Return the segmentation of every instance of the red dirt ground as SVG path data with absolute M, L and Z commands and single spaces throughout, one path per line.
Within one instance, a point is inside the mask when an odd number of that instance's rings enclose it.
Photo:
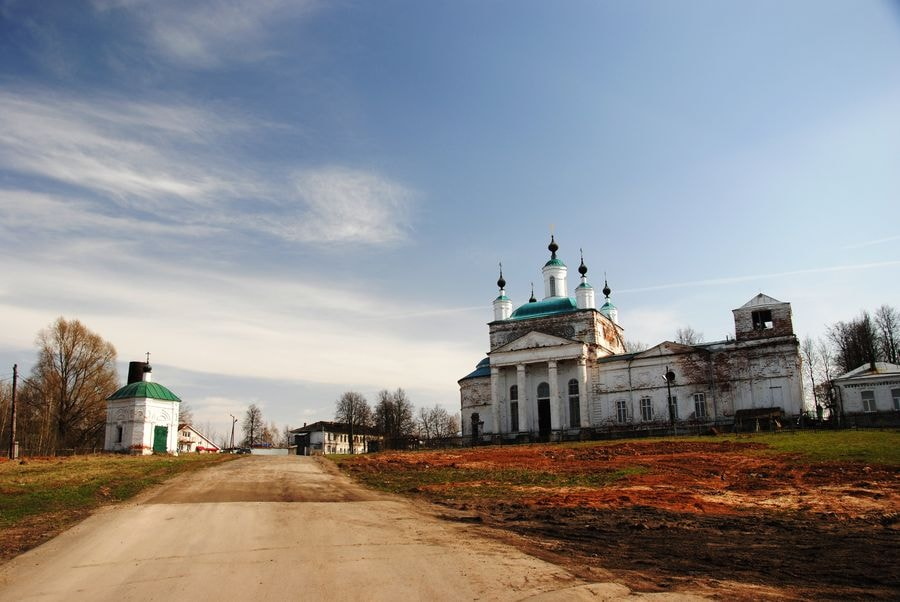
M 480 484 L 489 495 L 473 495 L 480 483 L 421 485 L 412 492 L 446 508 L 450 517 L 487 526 L 493 533 L 515 532 L 518 545 L 565 566 L 586 577 L 611 576 L 640 591 L 697 591 L 720 598 L 857 599 L 900 599 L 900 475 L 895 467 L 844 462 L 811 463 L 796 455 L 756 453 L 765 445 L 739 442 L 658 441 L 570 447 L 546 445 L 499 447 L 434 452 L 386 453 L 351 460 L 342 468 L 361 477 L 435 469 L 482 470 L 526 469 L 562 475 L 640 470 L 602 487 L 507 486 L 510 495 L 497 497 L 497 484 L 485 479 Z

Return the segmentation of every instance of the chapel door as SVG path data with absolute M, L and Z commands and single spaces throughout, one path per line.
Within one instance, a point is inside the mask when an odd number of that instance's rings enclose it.
M 155 426 L 154 429 L 153 452 L 165 453 L 167 450 L 168 426 Z

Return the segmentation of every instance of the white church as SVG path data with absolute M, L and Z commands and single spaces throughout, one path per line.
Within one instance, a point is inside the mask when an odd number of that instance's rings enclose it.
M 177 456 L 179 439 L 179 413 L 181 400 L 165 386 L 151 381 L 152 369 L 149 362 L 130 362 L 128 382 L 107 399 L 107 415 L 104 450 L 109 451 L 137 454 L 169 453 Z
M 501 272 L 498 282 L 499 294 L 493 303 L 494 319 L 489 325 L 490 351 L 471 373 L 459 380 L 463 435 L 474 440 L 510 440 L 523 441 L 586 438 L 600 430 L 675 427 L 687 424 L 736 425 L 789 420 L 803 411 L 803 393 L 798 340 L 793 331 L 790 305 L 761 293 L 734 311 L 735 336 L 723 341 L 686 345 L 666 341 L 646 350 L 630 354 L 624 347 L 624 332 L 606 282 L 603 287 L 604 304 L 597 310 L 594 290 L 589 282 L 583 258 L 579 267 L 580 281 L 570 297 L 567 281 L 567 267 L 557 255 L 558 245 L 551 236 L 550 257 L 542 269 L 545 296 L 539 301 L 534 297 L 514 310 Z

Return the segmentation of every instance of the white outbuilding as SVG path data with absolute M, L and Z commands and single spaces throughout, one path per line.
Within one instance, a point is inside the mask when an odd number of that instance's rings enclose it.
M 107 399 L 107 418 L 104 450 L 137 454 L 168 453 L 178 455 L 178 435 L 180 399 L 166 387 L 151 380 L 152 368 L 148 362 L 130 362 L 128 383 Z

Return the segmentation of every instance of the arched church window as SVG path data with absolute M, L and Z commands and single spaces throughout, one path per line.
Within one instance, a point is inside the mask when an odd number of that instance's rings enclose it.
M 550 296 L 555 298 L 556 294 L 556 280 L 554 276 L 550 276 L 549 280 L 550 290 Z
M 537 395 L 538 401 L 545 399 L 549 401 L 550 393 L 549 384 L 545 382 L 541 382 L 537 388 Z
M 579 428 L 581 419 L 580 414 L 580 407 L 579 384 L 575 378 L 568 381 L 569 406 L 570 428 Z

